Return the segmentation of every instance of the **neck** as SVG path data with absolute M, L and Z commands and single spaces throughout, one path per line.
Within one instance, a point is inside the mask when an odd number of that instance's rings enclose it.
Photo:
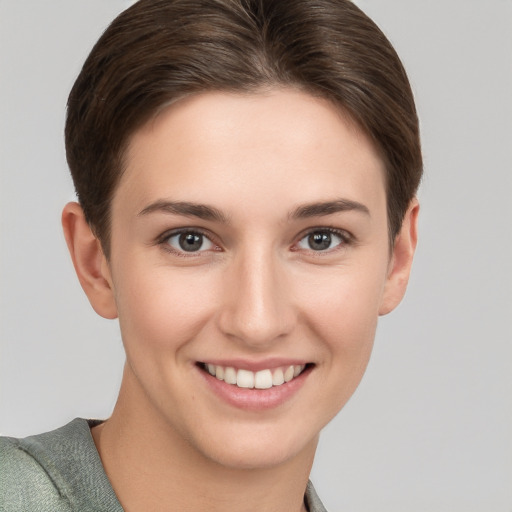
M 312 464 L 317 442 L 317 437 L 300 453 L 281 463 L 261 468 L 241 468 L 227 467 L 200 454 L 184 437 L 169 426 L 146 401 L 133 402 L 133 389 L 127 390 L 124 379 L 119 398 L 111 418 L 91 431 L 106 472 L 120 502 L 126 512 L 169 510 L 184 512 L 203 510 L 220 511 L 254 512 L 263 510 L 286 512 L 298 512 L 304 510 L 304 494 Z

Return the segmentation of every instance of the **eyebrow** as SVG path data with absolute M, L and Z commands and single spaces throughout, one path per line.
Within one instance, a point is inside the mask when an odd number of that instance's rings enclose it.
M 226 224 L 228 223 L 228 219 L 225 214 L 216 208 L 211 206 L 196 203 L 179 201 L 173 201 L 159 200 L 144 208 L 138 215 L 141 216 L 156 212 L 160 212 L 198 218 L 205 220 L 215 221 Z
M 144 208 L 138 215 L 141 216 L 157 212 L 200 218 L 204 220 L 215 221 L 225 224 L 229 222 L 228 217 L 220 210 L 214 207 L 203 204 L 183 201 L 178 201 L 158 200 Z M 318 202 L 302 205 L 298 207 L 289 214 L 289 218 L 295 220 L 321 216 L 325 216 L 341 212 L 356 211 L 370 215 L 369 209 L 361 203 L 346 199 L 338 199 L 332 201 Z
M 370 214 L 368 207 L 361 203 L 346 199 L 338 199 L 333 201 L 319 202 L 303 205 L 298 207 L 292 211 L 289 217 L 292 219 L 303 219 L 320 216 L 325 216 L 341 212 L 354 211 L 363 213 L 369 216 Z

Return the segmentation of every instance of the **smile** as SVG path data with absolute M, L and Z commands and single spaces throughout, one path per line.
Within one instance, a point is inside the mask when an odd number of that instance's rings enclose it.
M 206 363 L 202 363 L 201 367 L 216 379 L 240 388 L 251 389 L 267 389 L 280 386 L 291 381 L 302 373 L 307 366 L 303 364 L 299 365 L 289 365 L 271 369 L 263 369 L 255 372 L 244 369 L 239 369 L 229 366 L 223 366 Z

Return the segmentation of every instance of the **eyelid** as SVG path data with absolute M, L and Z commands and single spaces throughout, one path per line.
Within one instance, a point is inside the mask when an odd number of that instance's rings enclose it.
M 315 226 L 317 227 L 308 228 L 300 233 L 293 244 L 291 250 L 296 251 L 306 251 L 315 255 L 318 256 L 329 254 L 344 247 L 355 244 L 356 240 L 353 234 L 346 230 L 329 226 Z M 308 236 L 318 232 L 326 232 L 338 236 L 342 242 L 333 248 L 322 251 L 316 251 L 312 249 L 302 249 L 297 247 L 298 243 Z
M 161 246 L 165 251 L 181 257 L 198 257 L 212 251 L 218 251 L 222 250 L 214 235 L 206 229 L 190 226 L 192 227 L 186 227 L 176 228 L 168 230 L 161 234 L 155 241 L 155 245 Z M 201 235 L 209 240 L 214 247 L 213 249 L 209 249 L 197 251 L 192 251 L 190 252 L 177 250 L 168 243 L 167 243 L 170 238 L 185 233 L 192 233 Z
M 356 239 L 353 234 L 344 229 L 323 225 L 325 226 L 316 226 L 306 229 L 299 234 L 296 238 L 290 249 L 295 252 L 302 251 L 306 251 L 317 256 L 322 256 L 322 254 L 330 254 L 342 248 L 356 243 Z M 186 257 L 197 257 L 212 251 L 211 249 L 187 253 L 186 251 L 179 251 L 170 246 L 167 242 L 171 237 L 186 233 L 194 233 L 202 235 L 210 241 L 214 246 L 213 251 L 221 251 L 223 250 L 216 236 L 209 231 L 202 228 L 191 226 L 186 226 L 167 230 L 157 237 L 155 241 L 155 245 L 160 245 L 166 251 L 179 256 Z M 316 232 L 327 232 L 337 236 L 343 241 L 333 248 L 323 251 L 306 250 L 297 247 L 298 243 L 308 236 Z

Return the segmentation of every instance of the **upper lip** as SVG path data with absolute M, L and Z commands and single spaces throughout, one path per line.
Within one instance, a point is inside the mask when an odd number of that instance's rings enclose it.
M 294 365 L 305 365 L 311 362 L 306 360 L 297 358 L 269 358 L 261 360 L 250 360 L 242 358 L 235 358 L 233 359 L 208 359 L 200 361 L 201 363 L 215 365 L 215 366 L 230 367 L 247 370 L 255 372 L 262 370 Z

